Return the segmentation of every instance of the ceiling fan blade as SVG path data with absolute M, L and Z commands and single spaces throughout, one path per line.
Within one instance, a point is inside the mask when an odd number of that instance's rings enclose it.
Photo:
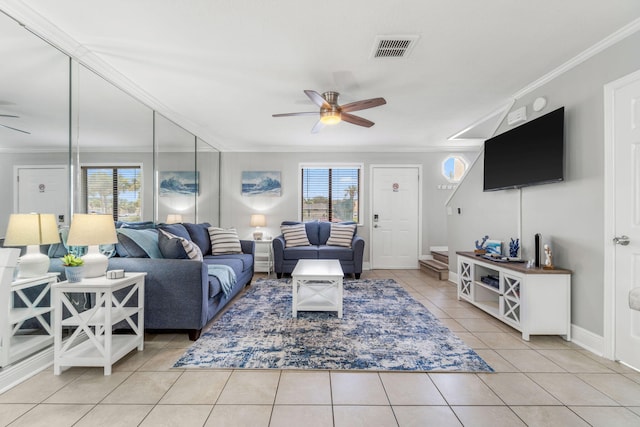
M 348 113 L 343 112 L 342 111 L 341 116 L 342 121 L 345 121 L 350 123 L 353 124 L 369 128 L 375 124 L 374 122 L 368 120 L 358 116 L 353 115 Z
M 318 121 L 314 126 L 311 131 L 311 133 L 319 133 L 319 131 L 325 127 L 325 126 L 319 119 Z
M 386 99 L 379 97 L 375 98 L 353 102 L 342 106 L 341 107 L 342 112 L 346 112 L 357 111 L 371 108 L 386 104 Z
M 0 117 L 18 118 L 19 118 L 19 116 L 13 115 L 4 114 L 0 114 Z
M 0 125 L 0 126 L 16 131 L 21 132 L 26 134 L 30 134 L 30 132 L 29 132 L 15 128 L 1 124 Z
M 324 98 L 318 92 L 311 90 L 304 90 L 304 92 L 314 103 L 320 107 L 325 107 L 329 108 L 330 106 Z
M 272 117 L 280 117 L 297 116 L 316 115 L 320 114 L 316 111 L 314 112 L 305 112 L 287 113 L 273 114 Z

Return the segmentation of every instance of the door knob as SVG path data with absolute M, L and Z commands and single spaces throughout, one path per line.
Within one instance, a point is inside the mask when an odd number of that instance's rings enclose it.
M 624 235 L 621 235 L 623 236 L 613 238 L 613 242 L 614 244 L 618 244 L 623 246 L 627 246 L 630 242 L 630 238 L 628 236 Z
M 380 227 L 376 224 L 375 223 L 373 227 L 376 228 Z

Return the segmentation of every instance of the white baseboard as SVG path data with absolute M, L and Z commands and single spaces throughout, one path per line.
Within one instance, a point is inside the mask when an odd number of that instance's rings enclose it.
M 29 378 L 46 369 L 53 364 L 53 358 L 54 354 L 53 345 L 49 348 L 45 349 L 34 355 L 22 361 L 13 364 L 0 370 L 0 394 L 13 387 Z
M 431 246 L 430 248 L 430 252 L 431 251 L 448 252 L 448 247 L 446 246 Z
M 571 324 L 571 341 L 581 347 L 599 356 L 603 356 L 604 352 L 604 337 L 596 334 L 578 326 Z
M 457 272 L 449 271 L 449 278 L 448 280 L 453 283 L 457 285 L 458 281 L 458 276 Z
M 366 270 L 371 270 L 371 266 L 370 262 L 363 262 L 363 271 Z

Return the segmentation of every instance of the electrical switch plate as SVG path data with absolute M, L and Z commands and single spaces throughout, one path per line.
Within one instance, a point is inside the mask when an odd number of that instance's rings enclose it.
M 523 122 L 527 120 L 526 113 L 526 106 L 523 106 L 518 109 L 513 111 L 509 113 L 507 117 L 507 121 L 509 125 L 512 125 Z

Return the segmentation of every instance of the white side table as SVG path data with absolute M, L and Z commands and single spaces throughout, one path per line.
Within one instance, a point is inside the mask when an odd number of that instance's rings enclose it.
M 336 311 L 339 319 L 343 317 L 343 278 L 344 274 L 339 261 L 335 260 L 302 259 L 298 261 L 292 273 L 292 317 L 297 318 L 297 311 Z
M 255 266 L 254 271 L 259 272 L 266 272 L 269 276 L 273 270 L 273 262 L 272 239 L 266 240 L 254 240 L 256 248 L 255 252 L 254 259 Z
M 53 305 L 55 309 L 54 324 L 54 374 L 59 376 L 63 367 L 76 366 L 104 366 L 104 375 L 110 375 L 113 364 L 136 347 L 140 352 L 144 349 L 144 278 L 147 273 L 126 273 L 123 279 L 108 279 L 104 276 L 86 279 L 75 283 L 61 282 L 52 286 Z M 78 312 L 65 293 L 94 293 L 93 307 L 86 311 Z M 132 329 L 132 334 L 112 334 L 113 325 L 125 320 Z M 62 343 L 62 327 L 76 327 L 74 333 Z M 70 312 L 71 316 L 62 320 L 63 306 Z M 120 299 L 114 292 L 129 288 Z M 130 301 L 136 303 L 125 306 Z
M 58 273 L 49 273 L 35 278 L 25 278 L 17 279 L 6 286 L 0 286 L 0 305 L 2 309 L 0 316 L 0 368 L 28 356 L 46 347 L 50 346 L 53 341 L 53 333 L 50 322 L 43 316 L 52 312 L 51 302 L 43 305 L 42 301 L 49 295 L 51 286 L 57 281 Z M 33 318 L 37 320 L 43 330 L 44 334 L 21 334 L 21 326 L 28 320 Z M 24 292 L 28 289 L 33 288 L 42 287 L 30 296 Z M 16 300 L 22 301 L 25 307 L 15 307 Z

